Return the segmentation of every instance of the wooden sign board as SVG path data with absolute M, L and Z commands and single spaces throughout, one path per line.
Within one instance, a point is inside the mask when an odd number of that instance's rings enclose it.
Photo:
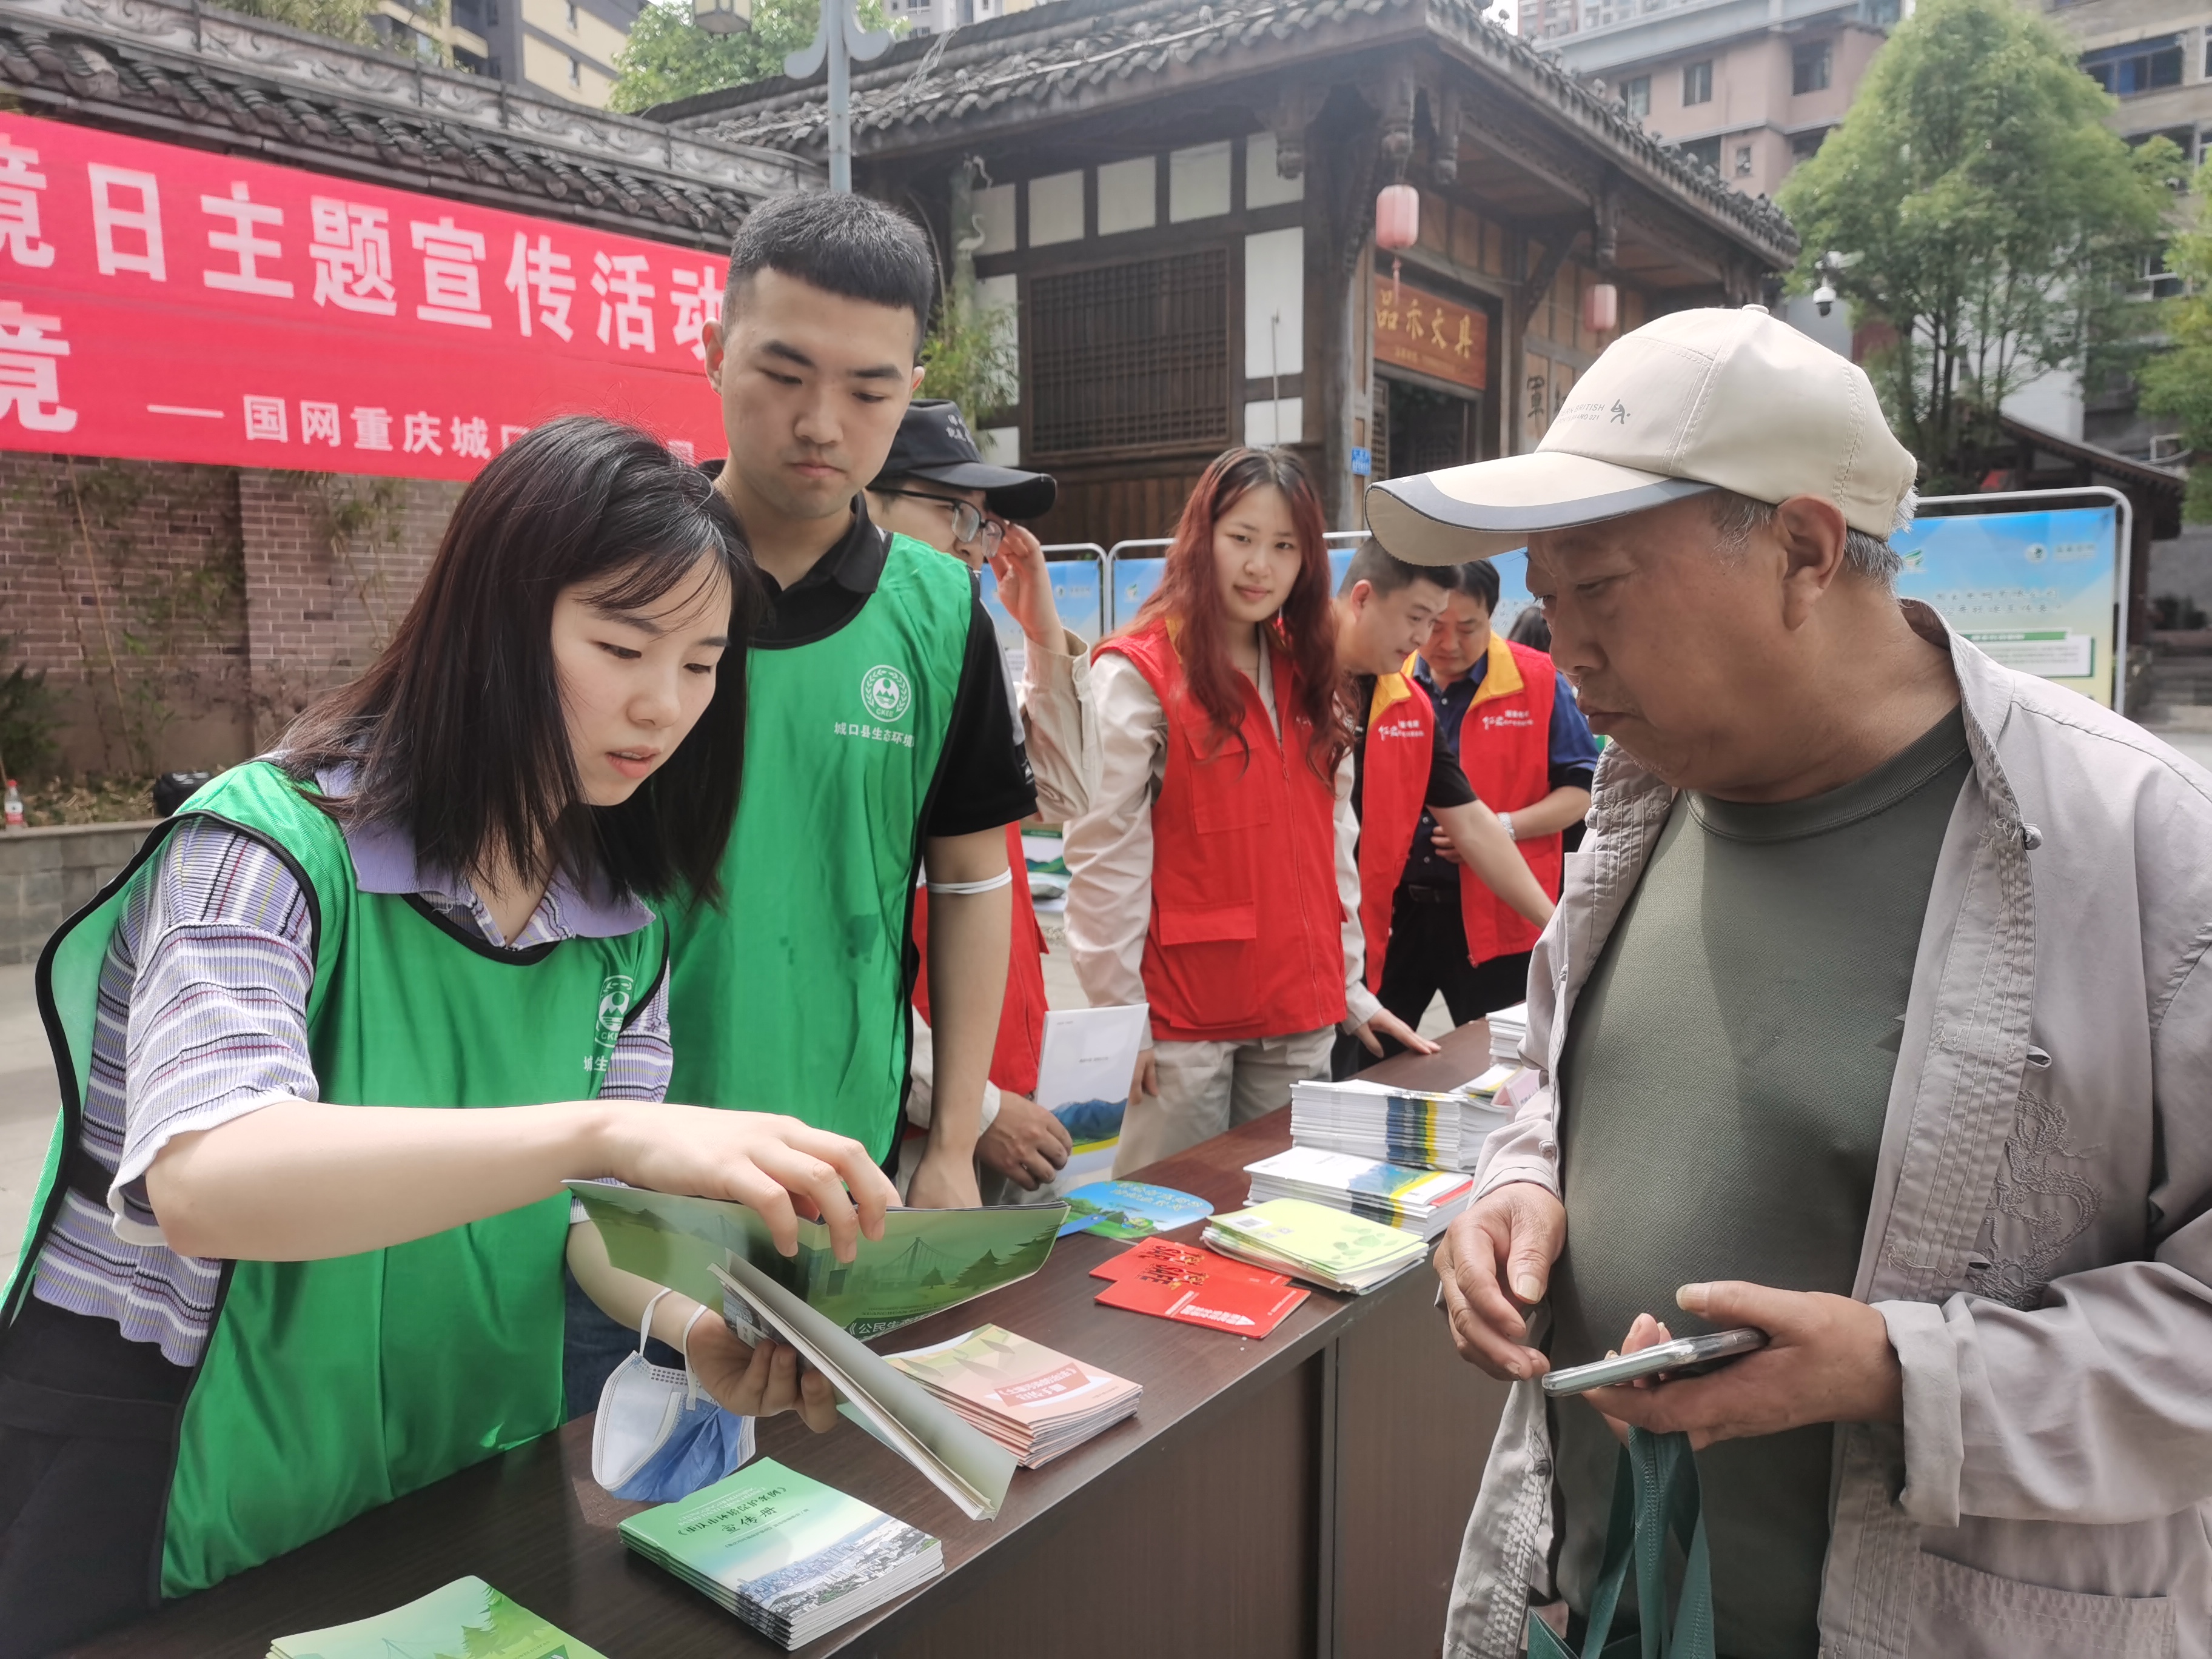
M 1486 313 L 1437 295 L 1407 282 L 1393 283 L 1388 274 L 1377 271 L 1374 298 L 1374 357 L 1378 364 L 1400 367 L 1479 391 L 1486 387 L 1488 320 Z

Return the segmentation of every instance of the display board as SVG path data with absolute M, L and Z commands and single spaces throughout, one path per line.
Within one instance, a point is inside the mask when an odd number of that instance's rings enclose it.
M 1103 633 L 1101 568 L 1097 559 L 1086 556 L 1069 559 L 1048 559 L 1054 604 L 1063 625 L 1089 644 L 1095 644 Z M 981 572 L 981 596 L 1002 647 L 1012 653 L 1024 649 L 1024 633 L 999 599 L 996 581 L 988 563 Z
M 701 459 L 725 453 L 718 403 L 702 373 L 702 325 L 719 308 L 725 262 L 710 255 L 616 234 L 18 113 L 0 123 L 0 448 L 357 474 L 468 479 L 520 433 L 560 413 L 590 411 L 638 422 Z
M 1896 583 L 1900 596 L 1923 600 L 1998 662 L 2073 689 L 2110 708 L 2113 703 L 2116 611 L 2120 578 L 2118 512 L 2113 506 L 1923 518 L 1891 539 L 1905 565 Z

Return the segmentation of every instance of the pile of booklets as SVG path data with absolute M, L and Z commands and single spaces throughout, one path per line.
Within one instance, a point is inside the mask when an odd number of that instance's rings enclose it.
M 768 1459 L 758 1459 L 730 1476 L 683 1499 L 641 1511 L 620 1523 L 624 1544 L 645 1559 L 667 1570 L 787 1650 L 798 1648 L 943 1572 L 942 1546 L 938 1539 Z
M 1357 1294 L 1369 1291 L 1427 1259 L 1427 1244 L 1413 1234 L 1298 1199 L 1278 1199 L 1210 1220 L 1203 1234 L 1203 1243 L 1216 1251 L 1341 1292 Z
M 890 1364 L 921 1384 L 972 1425 L 1013 1451 L 1021 1468 L 1038 1468 L 1136 1413 L 1142 1396 L 1141 1386 L 988 1323 L 958 1337 L 927 1347 L 884 1356 Z
M 1244 1167 L 1250 1182 L 1248 1202 L 1256 1206 L 1275 1199 L 1302 1199 L 1412 1232 L 1426 1240 L 1434 1240 L 1473 1200 L 1474 1180 L 1463 1173 L 1421 1170 L 1366 1159 L 1357 1155 L 1296 1146 L 1289 1150 Z
M 1510 1007 L 1492 1012 L 1487 1018 L 1490 1052 L 1494 1060 L 1519 1066 L 1521 1051 L 1528 1030 L 1528 1006 L 1525 1001 Z
M 1095 1299 L 1097 1305 L 1122 1309 L 1251 1340 L 1265 1340 L 1311 1292 L 1291 1285 L 1286 1274 L 1262 1269 L 1206 1249 L 1154 1237 L 1092 1267 L 1091 1276 L 1109 1281 Z
M 477 1577 L 459 1579 L 390 1612 L 344 1625 L 274 1638 L 267 1659 L 389 1659 L 392 1655 L 490 1655 L 501 1659 L 605 1659 L 602 1654 L 518 1605 Z
M 1416 1170 L 1472 1170 L 1489 1133 L 1507 1121 L 1508 1113 L 1492 1099 L 1463 1091 L 1436 1092 L 1407 1091 L 1357 1079 L 1342 1082 L 1302 1081 L 1293 1085 L 1291 1131 L 1295 1145 Z

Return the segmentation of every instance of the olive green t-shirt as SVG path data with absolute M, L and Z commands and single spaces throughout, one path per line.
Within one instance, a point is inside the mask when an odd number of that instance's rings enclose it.
M 1711 1328 L 1674 1306 L 1679 1285 L 1723 1279 L 1849 1295 L 1856 1273 L 1922 922 L 1943 834 L 1971 765 L 1956 709 L 1908 748 L 1853 783 L 1804 801 L 1753 805 L 1682 793 L 1573 1013 L 1562 1063 L 1561 1158 L 1569 1237 L 1552 1285 L 1553 1365 L 1587 1364 L 1618 1347 L 1637 1313 L 1649 1310 L 1680 1337 Z M 1711 1552 L 1718 1651 L 1743 1659 L 1813 1656 L 1828 1513 L 1832 1429 L 1824 1425 L 1711 1446 L 1698 1458 Z M 1591 1406 L 1571 1398 L 1553 1404 L 1562 1589 L 1571 1606 L 1585 1610 L 1602 1548 L 1619 1445 Z

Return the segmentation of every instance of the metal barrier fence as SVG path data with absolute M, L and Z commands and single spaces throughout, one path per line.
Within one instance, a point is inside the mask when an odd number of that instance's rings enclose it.
M 1090 643 L 1094 643 L 1109 630 L 1105 573 L 1108 557 L 1105 549 L 1094 543 L 1048 544 L 1042 550 L 1051 569 L 1054 599 L 1063 624 Z M 1021 647 L 1022 631 L 998 599 L 995 581 L 988 563 L 981 574 L 981 595 L 1003 646 L 1011 649 Z

